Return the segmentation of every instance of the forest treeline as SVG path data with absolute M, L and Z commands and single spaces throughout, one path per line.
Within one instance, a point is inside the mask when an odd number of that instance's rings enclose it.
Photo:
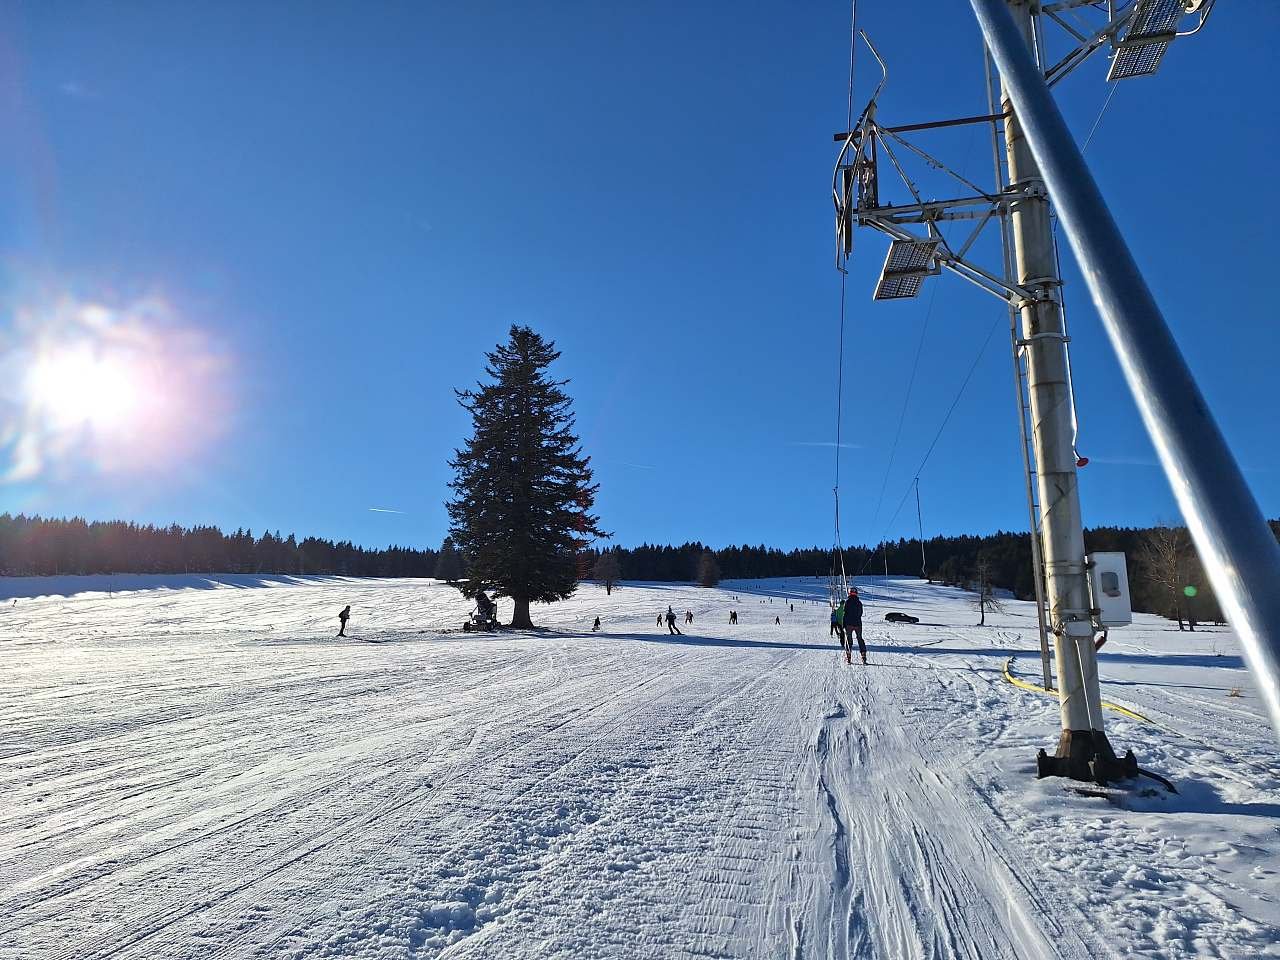
M 380 577 L 433 577 L 438 560 L 438 551 L 391 546 L 385 549 L 367 549 L 346 541 L 337 542 L 311 537 L 298 541 L 294 534 L 264 531 L 257 537 L 242 528 L 228 535 L 215 526 L 182 527 L 175 524 L 163 527 L 122 521 L 93 521 L 0 514 L 0 575 L 15 576 L 132 573 L 227 573 L 328 574 Z
M 999 532 L 987 535 L 937 536 L 924 541 L 923 560 L 920 539 L 897 539 L 877 546 L 846 548 L 843 553 L 844 570 L 848 575 L 879 574 L 923 576 L 932 582 L 974 589 L 981 557 L 994 587 L 1008 590 L 1020 599 L 1034 599 L 1030 538 L 1025 532 Z M 1161 614 L 1176 620 L 1222 622 L 1222 612 L 1185 527 L 1158 526 L 1145 528 L 1098 527 L 1085 531 L 1086 548 L 1091 552 L 1119 551 L 1126 554 L 1132 600 L 1135 611 Z M 773 577 L 830 577 L 834 558 L 832 549 L 816 547 L 786 551 L 764 546 L 735 546 L 714 550 L 697 541 L 677 546 L 606 547 L 588 550 L 583 570 L 598 570 L 600 556 L 612 554 L 616 560 L 619 580 L 706 581 L 704 555 L 710 552 L 721 579 L 744 579 Z M 1280 540 L 1280 521 L 1271 521 L 1272 530 Z
M 394 546 L 374 550 L 350 543 L 264 531 L 257 536 L 242 528 L 229 535 L 212 526 L 155 526 L 128 522 L 0 515 L 0 576 L 132 573 L 224 573 L 317 574 L 382 577 L 438 577 L 455 581 L 465 575 L 460 554 L 446 541 L 439 550 Z M 1184 527 L 1133 528 L 1101 527 L 1085 531 L 1088 550 L 1126 553 L 1134 609 L 1191 621 L 1218 621 L 1222 614 Z M 706 581 L 709 553 L 719 578 L 828 577 L 834 556 L 829 548 L 782 549 L 744 545 L 713 549 L 695 540 L 681 545 L 589 548 L 578 558 L 581 577 L 590 579 L 605 554 L 616 560 L 616 579 L 624 581 Z M 1030 542 L 1026 533 L 998 532 L 990 535 L 940 536 L 925 540 L 923 574 L 934 582 L 971 588 L 981 557 L 994 585 L 1026 600 L 1032 597 Z M 921 576 L 922 560 L 919 539 L 898 539 L 874 548 L 856 547 L 844 550 L 844 569 L 849 575 L 885 573 Z M 1280 539 L 1280 520 L 1270 524 Z

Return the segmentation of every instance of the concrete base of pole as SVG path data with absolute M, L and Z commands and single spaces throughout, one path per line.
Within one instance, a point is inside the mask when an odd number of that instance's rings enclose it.
M 1037 756 L 1037 777 L 1061 776 L 1077 780 L 1103 784 L 1136 778 L 1139 772 L 1136 756 L 1129 750 L 1123 758 L 1118 759 L 1104 732 L 1095 730 L 1064 730 L 1061 735 L 1056 754 L 1051 757 L 1042 749 Z

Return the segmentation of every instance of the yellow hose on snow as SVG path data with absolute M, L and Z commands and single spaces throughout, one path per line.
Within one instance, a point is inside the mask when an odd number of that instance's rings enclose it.
M 1010 683 L 1019 688 L 1050 696 L 1057 696 L 1056 692 L 1027 682 L 1016 677 L 1011 672 L 1011 664 L 1015 658 L 1011 656 L 1006 662 L 1003 672 L 1004 678 Z M 1138 721 L 1156 725 L 1154 721 L 1126 707 L 1104 700 L 1101 705 Z

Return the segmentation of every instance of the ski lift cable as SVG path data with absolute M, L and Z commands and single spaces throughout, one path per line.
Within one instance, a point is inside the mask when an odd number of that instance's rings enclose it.
M 1081 152 L 1084 154 L 1098 129 L 1103 118 L 1119 86 L 1117 83 L 1111 83 L 1109 91 L 1081 147 Z
M 938 284 L 931 284 L 931 291 L 915 353 L 894 438 L 870 526 L 874 528 L 880 516 L 888 480 L 894 464 L 907 411 L 918 371 L 918 366 L 937 295 Z M 961 165 L 962 169 L 967 169 L 974 141 L 971 137 L 964 159 Z M 947 237 L 940 231 L 943 243 L 947 243 Z
M 939 285 L 935 283 L 932 287 L 916 348 L 908 381 L 895 433 L 871 523 L 873 529 L 880 516 L 889 477 L 896 459 L 896 452 L 899 445 L 906 414 L 912 394 L 918 371 L 918 367 L 937 295 Z
M 916 499 L 918 527 L 918 537 L 921 553 L 921 577 L 925 578 L 927 567 L 923 535 L 922 511 L 921 507 L 919 487 L 919 475 L 914 480 Z
M 832 585 L 834 589 L 837 566 L 842 590 L 847 586 L 847 577 L 843 562 L 843 549 L 840 527 L 840 463 L 842 448 L 842 435 L 844 344 L 847 308 L 847 269 L 841 266 L 840 313 L 838 344 L 837 388 L 836 407 L 836 430 L 834 456 L 834 535 L 832 577 Z M 851 18 L 847 102 L 846 130 L 852 127 L 853 94 L 856 62 L 857 18 L 856 0 L 850 0 Z
M 884 542 L 884 538 L 901 511 L 937 445 L 977 368 L 996 330 L 1006 318 L 998 316 L 991 326 L 968 371 L 937 430 L 929 447 L 916 469 L 912 482 L 906 488 L 893 513 L 877 541 L 877 545 Z M 872 550 L 858 573 L 864 573 L 875 554 Z
M 916 491 L 919 535 L 923 549 L 922 520 L 920 516 L 918 487 L 920 477 L 982 357 L 999 323 L 998 319 L 991 327 L 913 477 L 879 538 L 881 544 L 914 489 Z M 895 457 L 907 406 L 916 374 L 922 345 L 936 294 L 936 285 L 926 312 L 925 322 L 913 363 L 907 391 L 874 515 L 878 519 L 889 474 Z M 1079 461 L 1080 457 L 1077 447 L 1079 430 L 1070 359 L 1068 355 L 1067 383 L 1071 406 L 1073 438 L 1073 449 Z M 1118 87 L 1113 83 L 1082 145 L 1082 152 L 1087 148 L 1097 131 Z M 1058 269 L 1061 276 L 1061 270 L 1057 238 L 1057 219 L 1054 215 L 1053 232 L 1055 259 L 1059 260 Z M 849 118 L 851 124 L 852 112 L 852 60 L 853 52 L 851 47 L 851 60 Z M 865 571 L 876 554 L 873 549 L 859 570 L 859 575 Z M 1067 319 L 1065 304 L 1061 304 L 1065 332 Z M 901 140 L 910 149 L 916 149 L 913 145 Z
M 930 445 L 915 472 L 916 478 L 920 475 L 936 447 L 937 443 L 950 420 L 959 402 L 998 326 L 1008 318 L 999 316 L 992 324 L 969 369 L 934 436 Z
M 923 321 L 895 433 L 871 523 L 872 529 L 876 525 L 882 508 L 888 480 L 894 464 L 909 403 L 918 371 L 918 367 L 939 285 L 935 283 L 932 287 L 931 293 Z
M 842 271 L 841 276 L 840 307 L 840 318 L 838 344 L 836 416 L 835 447 L 834 452 L 834 514 L 833 579 L 835 574 L 835 567 L 838 562 L 842 581 L 844 577 L 843 562 L 843 551 L 840 526 L 840 464 L 842 448 L 842 413 L 844 333 L 846 321 L 847 281 L 847 272 Z

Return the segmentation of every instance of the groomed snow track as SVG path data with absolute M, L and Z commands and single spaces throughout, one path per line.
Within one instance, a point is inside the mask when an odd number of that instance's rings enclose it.
M 95 958 L 384 957 L 913 958 L 1277 956 L 1280 763 L 1228 632 L 1181 635 L 1154 619 L 1112 639 L 1103 665 L 1108 697 L 1134 706 L 1160 726 L 1109 717 L 1111 740 L 1181 783 L 1182 795 L 1089 796 L 1060 781 L 1034 781 L 1034 751 L 1054 741 L 1056 705 L 1003 681 L 1004 660 L 1033 646 L 1034 614 L 1017 603 L 991 627 L 975 628 L 961 592 L 910 581 L 865 580 L 871 665 L 845 666 L 828 634 L 820 584 L 808 579 L 727 584 L 718 590 L 627 584 L 610 596 L 588 584 L 573 600 L 540 611 L 541 633 L 445 634 L 466 612 L 456 592 L 432 582 L 218 578 L 147 590 L 19 598 L 0 622 L 0 795 L 0 960 Z M 696 614 L 684 637 L 657 631 L 654 616 L 668 605 Z M 337 609 L 351 602 L 354 639 L 332 638 Z M 919 614 L 920 625 L 883 624 L 888 608 Z M 28 581 L 0 581 L 11 596 L 40 591 Z

